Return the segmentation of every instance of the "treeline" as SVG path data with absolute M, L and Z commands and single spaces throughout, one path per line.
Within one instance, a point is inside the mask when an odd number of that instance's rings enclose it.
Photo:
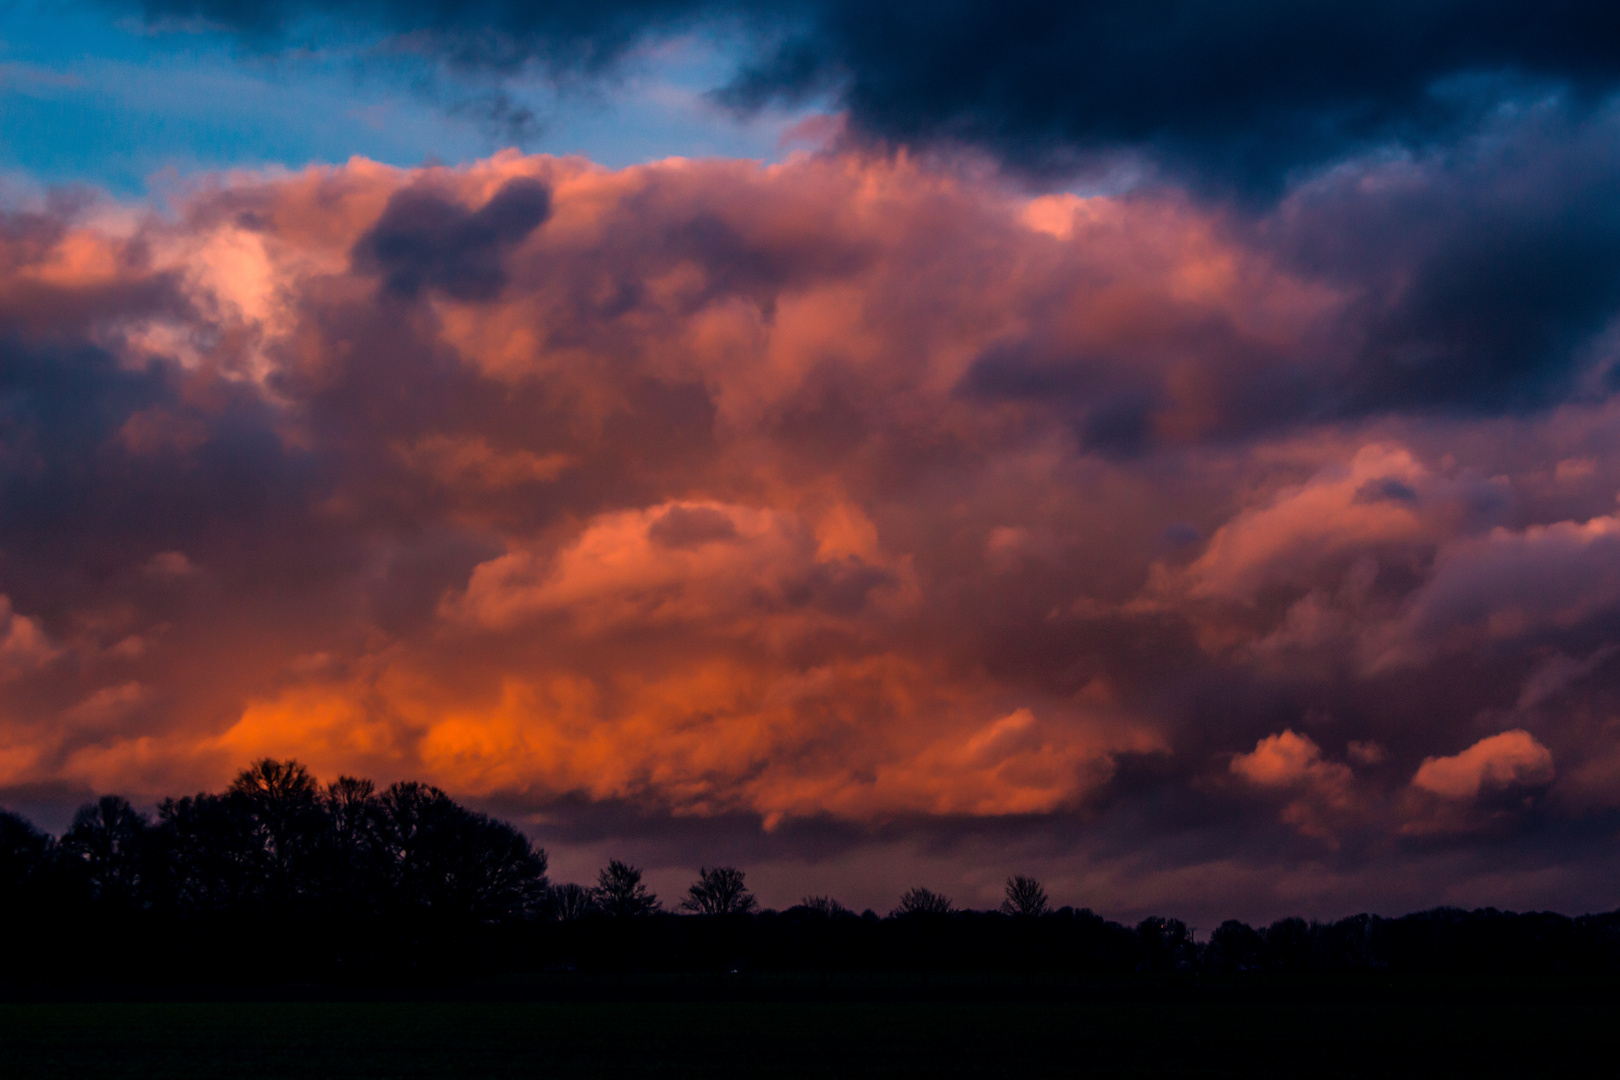
M 1245 977 L 1274 973 L 1620 974 L 1620 913 L 1579 917 L 1442 909 L 1392 919 L 1363 915 L 1327 924 L 1288 918 L 1259 929 L 1228 920 L 1201 941 L 1179 919 L 1151 918 L 1129 927 L 1071 907 L 1052 908 L 1039 881 L 1013 876 L 997 911 L 957 910 L 947 897 L 921 887 L 908 891 L 888 914 L 852 912 L 829 897 L 810 897 L 783 911 L 761 910 L 735 867 L 705 867 L 671 910 L 647 889 L 637 868 L 613 860 L 590 885 L 549 883 L 545 853 L 510 825 L 465 808 L 432 786 L 404 782 L 379 791 L 371 782 L 345 777 L 321 787 L 298 763 L 264 760 L 241 772 L 226 792 L 165 800 L 151 821 L 115 795 L 81 807 L 61 839 L 50 838 L 16 815 L 0 812 L 0 976 L 14 980 L 177 979 L 267 983 L 335 982 L 522 971 L 1022 972 L 1060 974 L 1190 973 Z

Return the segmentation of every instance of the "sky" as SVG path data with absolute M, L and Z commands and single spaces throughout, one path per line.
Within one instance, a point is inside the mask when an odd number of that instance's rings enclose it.
M 1600 2 L 935 3 L 445 0 L 72 0 L 0 4 L 0 805 L 60 829 L 80 801 L 114 791 L 141 803 L 220 786 L 257 756 L 297 757 L 323 778 L 423 779 L 516 823 L 551 853 L 553 879 L 588 881 L 609 857 L 632 860 L 670 897 L 702 866 L 734 863 L 772 907 L 815 893 L 884 912 L 913 884 L 993 907 L 1009 873 L 1040 876 L 1054 900 L 1124 919 L 1167 913 L 1197 924 L 1459 905 L 1588 912 L 1614 908 L 1620 874 L 1620 16 Z

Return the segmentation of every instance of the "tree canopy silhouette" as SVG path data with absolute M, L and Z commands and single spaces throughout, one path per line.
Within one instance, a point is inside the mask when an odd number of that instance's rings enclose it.
M 680 904 L 681 909 L 709 916 L 730 916 L 748 913 L 758 909 L 756 898 L 745 888 L 745 873 L 733 867 L 716 867 L 712 869 L 700 868 L 699 879 L 690 886 L 688 895 Z
M 598 910 L 591 890 L 575 883 L 567 883 L 555 886 L 550 890 L 548 912 L 553 919 L 563 922 L 575 922 Z
M 1353 972 L 1612 976 L 1620 972 L 1620 913 L 1583 916 L 1438 909 L 1391 920 L 1364 914 L 1326 924 L 1288 917 L 1259 929 L 1227 920 L 1203 944 L 1181 920 L 1151 916 L 1132 928 L 1068 906 L 1054 910 L 1040 881 L 1025 875 L 1009 876 L 998 910 L 955 910 L 948 896 L 920 886 L 906 891 L 888 918 L 851 912 L 828 896 L 810 896 L 785 911 L 762 910 L 737 866 L 703 866 L 677 910 L 707 918 L 662 911 L 638 868 L 616 859 L 601 870 L 593 888 L 548 883 L 546 854 L 513 826 L 468 808 L 431 785 L 405 781 L 381 789 L 371 781 L 343 775 L 323 786 L 298 762 L 263 759 L 242 770 L 224 791 L 164 799 L 150 820 L 125 799 L 111 794 L 81 806 L 59 842 L 15 814 L 0 811 L 0 921 L 10 933 L 0 955 L 0 978 L 170 974 L 184 980 L 422 978 L 462 970 L 724 970 L 1031 972 L 1214 973 L 1237 979 Z
M 807 895 L 801 899 L 798 906 L 803 909 L 828 918 L 843 915 L 850 915 L 854 913 L 833 897 L 822 895 Z
M 238 825 L 246 831 L 243 853 L 260 880 L 265 902 L 282 907 L 308 896 L 316 887 L 314 862 L 328 822 L 319 801 L 319 788 L 305 766 L 295 761 L 280 761 L 264 758 L 238 773 L 225 796 L 235 804 Z
M 82 876 L 90 898 L 121 908 L 139 907 L 149 899 L 147 887 L 152 848 L 149 838 L 150 824 L 124 797 L 108 795 L 78 809 L 60 844 L 61 853 L 68 864 Z
M 924 916 L 942 916 L 950 913 L 953 909 L 951 900 L 947 897 L 918 885 L 903 894 L 894 913 L 899 915 Z
M 413 782 L 396 783 L 379 794 L 371 781 L 343 776 L 322 789 L 302 764 L 265 759 L 242 771 L 224 794 L 203 794 L 162 801 L 149 847 L 146 887 L 182 915 L 258 913 L 278 917 L 312 917 L 321 911 L 466 924 L 520 921 L 541 913 L 547 901 L 546 854 L 510 825 L 462 807 L 440 789 Z M 100 812 L 88 806 L 69 838 L 89 865 L 101 866 L 110 841 Z M 133 830 L 133 820 L 126 814 L 117 819 Z
M 20 816 L 0 810 L 0 903 L 9 909 L 20 905 L 43 884 L 55 846 L 51 838 Z
M 1005 887 L 1005 897 L 1000 909 L 1005 914 L 1029 918 L 1045 914 L 1048 910 L 1048 898 L 1043 886 L 1035 878 L 1022 875 L 1008 877 Z
M 615 918 L 632 918 L 650 915 L 658 911 L 661 905 L 656 895 L 650 893 L 642 883 L 642 871 L 618 860 L 610 860 L 609 865 L 599 872 L 597 885 L 593 891 L 593 898 L 597 907 L 604 913 Z

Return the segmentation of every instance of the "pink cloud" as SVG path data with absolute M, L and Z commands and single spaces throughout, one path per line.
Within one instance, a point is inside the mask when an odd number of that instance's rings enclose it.
M 15 611 L 9 597 L 0 594 L 0 679 L 12 677 L 40 669 L 57 657 L 62 651 L 51 643 L 36 621 Z
M 1443 641 L 1462 635 L 1475 639 L 1515 639 L 1548 630 L 1568 629 L 1616 609 L 1620 602 L 1620 517 L 1605 515 L 1582 522 L 1563 521 L 1516 530 L 1502 528 L 1447 548 L 1437 560 L 1434 577 L 1414 598 L 1404 628 L 1418 640 Z
M 1345 388 L 1365 296 L 1309 270 L 1230 213 L 1160 189 L 1120 197 L 1028 196 L 909 159 L 827 151 L 780 164 L 678 160 L 613 171 L 579 160 L 507 154 L 459 168 L 393 169 L 371 163 L 199 179 L 165 217 L 132 208 L 114 226 L 42 216 L 0 229 L 0 309 L 12 382 L 0 418 L 7 515 L 0 519 L 0 769 L 8 786 L 85 785 L 151 794 L 212 784 L 254 754 L 298 755 L 321 771 L 420 777 L 527 813 L 641 821 L 746 820 L 786 838 L 799 829 L 958 828 L 971 819 L 1043 819 L 1068 845 L 1116 843 L 1145 851 L 1195 797 L 1227 859 L 1271 859 L 1289 843 L 1351 859 L 1357 830 L 1399 838 L 1406 800 L 1541 778 L 1542 744 L 1468 743 L 1479 717 L 1534 707 L 1561 759 L 1613 741 L 1599 729 L 1612 672 L 1548 667 L 1548 656 L 1601 656 L 1620 594 L 1613 510 L 1620 411 L 1597 402 L 1530 419 L 1320 411 Z
M 1452 756 L 1426 758 L 1412 779 L 1412 786 L 1451 799 L 1471 799 L 1482 792 L 1515 784 L 1535 786 L 1549 783 L 1555 774 L 1551 752 L 1523 729 L 1515 729 L 1481 740 L 1460 753 Z
M 1313 583 L 1320 578 L 1323 566 L 1351 554 L 1393 546 L 1430 542 L 1444 535 L 1451 485 L 1428 470 L 1404 447 L 1371 444 L 1358 450 L 1348 463 L 1331 463 L 1302 485 L 1281 490 L 1263 505 L 1245 510 L 1218 530 L 1202 554 L 1185 571 L 1185 592 L 1192 599 L 1221 599 L 1252 602 L 1262 588 Z
M 1233 755 L 1229 766 L 1231 773 L 1257 788 L 1287 793 L 1290 797 L 1282 812 L 1282 819 L 1306 835 L 1331 839 L 1335 826 L 1353 807 L 1352 786 L 1354 778 L 1350 766 L 1326 760 L 1314 740 L 1289 729 L 1260 739 L 1249 753 Z
M 534 548 L 510 553 L 475 567 L 465 593 L 446 599 L 446 615 L 499 629 L 545 614 L 564 616 L 579 631 L 596 634 L 616 628 L 642 629 L 673 623 L 747 632 L 774 623 L 785 626 L 802 618 L 881 617 L 881 609 L 905 602 L 904 573 L 851 554 L 825 557 L 812 527 L 794 515 L 730 504 L 677 502 L 639 510 L 614 512 L 594 519 L 572 543 L 550 556 Z

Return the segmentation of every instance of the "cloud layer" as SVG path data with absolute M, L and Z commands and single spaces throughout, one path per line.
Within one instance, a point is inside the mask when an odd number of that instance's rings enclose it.
M 739 63 L 718 99 L 746 109 L 782 99 L 830 98 L 861 134 L 904 145 L 967 144 L 1027 168 L 1164 168 L 1222 189 L 1275 194 L 1288 174 L 1385 146 L 1442 144 L 1495 111 L 1559 93 L 1588 104 L 1613 91 L 1620 74 L 1620 16 L 1599 0 L 1533 5 L 1517 0 L 1293 4 L 1267 0 L 1228 5 L 1182 0 L 1140 5 L 1042 0 L 859 3 L 852 0 L 801 0 L 765 5 L 743 0 L 614 0 L 605 3 L 417 0 L 103 0 L 116 9 L 140 11 L 152 24 L 223 26 L 267 49 L 302 40 L 299 31 L 315 18 L 388 36 L 393 50 L 421 52 L 465 69 L 509 71 L 536 63 L 559 77 L 602 76 L 640 47 L 689 32 L 719 33 L 732 38 Z
M 1031 196 L 905 155 L 842 149 L 775 165 L 675 160 L 612 172 L 581 160 L 505 155 L 459 169 L 347 166 L 198 179 L 165 213 L 107 203 L 49 203 L 8 214 L 0 231 L 0 787 L 14 803 L 114 789 L 144 795 L 215 784 L 251 755 L 296 755 L 319 771 L 423 778 L 527 820 L 545 843 L 662 843 L 671 860 L 699 841 L 850 881 L 879 844 L 910 844 L 914 859 L 1016 857 L 1083 901 L 1125 912 L 1195 893 L 1238 914 L 1334 903 L 1347 876 L 1370 905 L 1460 899 L 1590 906 L 1607 902 L 1602 867 L 1582 855 L 1612 833 L 1620 800 L 1613 647 L 1619 603 L 1614 225 L 1597 204 L 1577 228 L 1546 205 L 1547 175 L 1578 200 L 1614 179 L 1615 118 L 1556 110 L 1496 119 L 1478 144 L 1395 161 L 1376 155 L 1296 186 L 1269 211 L 1235 211 L 1165 187 L 1115 197 Z M 1521 251 L 1571 288 L 1524 284 Z M 1420 897 L 1404 882 L 1418 864 L 1436 885 Z

